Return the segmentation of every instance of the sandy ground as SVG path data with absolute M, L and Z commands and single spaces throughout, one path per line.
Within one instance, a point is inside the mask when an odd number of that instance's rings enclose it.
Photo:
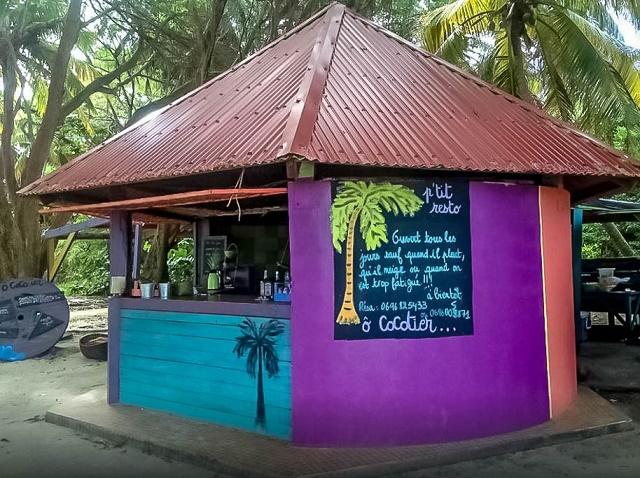
M 70 313 L 69 325 L 66 331 L 76 334 L 80 334 L 96 332 L 106 332 L 107 328 L 107 319 L 108 315 L 107 302 L 107 298 L 91 297 L 67 297 L 69 305 Z
M 82 334 L 76 332 L 71 339 L 61 342 L 52 351 L 41 358 L 12 363 L 0 363 L 0 478 L 43 476 L 52 477 L 170 477 L 181 476 L 193 478 L 216 476 L 203 469 L 150 456 L 128 446 L 120 446 L 61 427 L 45 423 L 42 418 L 48 409 L 106 383 L 106 363 L 86 359 L 80 354 L 77 342 Z M 405 474 L 405 478 L 432 477 L 485 477 L 508 476 L 529 478 L 554 476 L 571 477 L 640 477 L 640 428 L 633 431 L 576 442 Z M 640 423 L 640 393 L 610 393 L 604 395 Z M 100 313 L 92 312 L 72 319 L 71 328 L 77 331 L 101 330 L 106 324 Z M 105 308 L 97 304 L 99 310 Z
M 69 429 L 45 423 L 43 419 L 47 409 L 106 383 L 106 363 L 88 360 L 82 356 L 77 345 L 77 337 L 58 344 L 52 352 L 41 358 L 11 363 L 0 363 L 0 478 L 34 477 L 38 476 L 71 478 L 78 477 L 172 477 L 178 476 L 198 478 L 212 475 L 205 470 L 184 464 L 166 461 L 143 453 L 135 449 L 116 446 L 100 439 L 75 432 Z

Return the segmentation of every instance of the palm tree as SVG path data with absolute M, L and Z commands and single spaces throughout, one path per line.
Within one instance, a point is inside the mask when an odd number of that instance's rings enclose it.
M 257 378 L 257 405 L 255 422 L 257 427 L 265 429 L 266 421 L 266 415 L 263 382 L 263 367 L 270 379 L 279 373 L 279 360 L 276 348 L 277 337 L 284 332 L 284 326 L 281 321 L 273 319 L 264 322 L 258 327 L 254 320 L 244 319 L 240 325 L 241 335 L 237 337 L 233 352 L 239 358 L 247 354 L 246 370 L 251 378 Z
M 353 182 L 349 181 L 341 183 L 332 205 L 331 212 L 331 218 L 333 245 L 338 253 L 342 254 L 342 244 L 346 238 L 345 285 L 344 298 L 336 322 L 342 325 L 356 325 L 361 322 L 354 305 L 354 246 L 356 222 L 360 222 L 360 230 L 367 250 L 375 250 L 384 243 L 388 242 L 387 233 L 387 226 L 383 212 L 413 216 L 425 202 L 417 196 L 412 189 L 402 185 L 386 183 L 367 183 L 363 181 Z
M 640 2 L 634 0 L 457 0 L 428 12 L 423 19 L 423 44 L 426 49 L 460 66 L 473 70 L 486 80 L 528 102 L 540 102 L 550 113 L 608 139 L 615 124 L 636 127 L 640 120 L 640 74 L 636 65 L 640 58 L 640 52 L 625 45 L 613 14 L 624 16 L 640 27 Z

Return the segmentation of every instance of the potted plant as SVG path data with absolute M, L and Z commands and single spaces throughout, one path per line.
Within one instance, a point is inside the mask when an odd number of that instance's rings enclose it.
M 175 291 L 176 295 L 181 296 L 191 295 L 193 292 L 193 269 L 194 265 L 193 242 L 192 238 L 186 238 L 179 241 L 168 253 L 168 259 L 167 263 L 170 282 L 175 285 Z

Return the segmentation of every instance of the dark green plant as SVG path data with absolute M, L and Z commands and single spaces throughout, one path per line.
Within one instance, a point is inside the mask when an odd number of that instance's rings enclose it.
M 173 248 L 169 250 L 167 257 L 167 263 L 169 276 L 169 280 L 173 283 L 186 282 L 191 282 L 193 277 L 194 257 L 194 250 L 193 239 L 189 238 L 184 238 L 177 243 Z
M 109 285 L 109 263 L 108 242 L 104 240 L 77 240 L 71 247 L 58 274 L 57 285 L 67 295 L 106 295 Z

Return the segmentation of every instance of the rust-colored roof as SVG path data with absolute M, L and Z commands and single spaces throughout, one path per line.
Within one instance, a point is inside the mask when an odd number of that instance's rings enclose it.
M 627 156 L 591 138 L 541 111 L 420 49 L 338 4 L 332 4 L 258 53 L 163 109 L 157 116 L 134 125 L 108 141 L 23 189 L 21 193 L 44 194 L 169 178 L 280 162 L 293 154 L 319 163 L 506 173 L 632 177 L 640 177 L 640 165 Z

